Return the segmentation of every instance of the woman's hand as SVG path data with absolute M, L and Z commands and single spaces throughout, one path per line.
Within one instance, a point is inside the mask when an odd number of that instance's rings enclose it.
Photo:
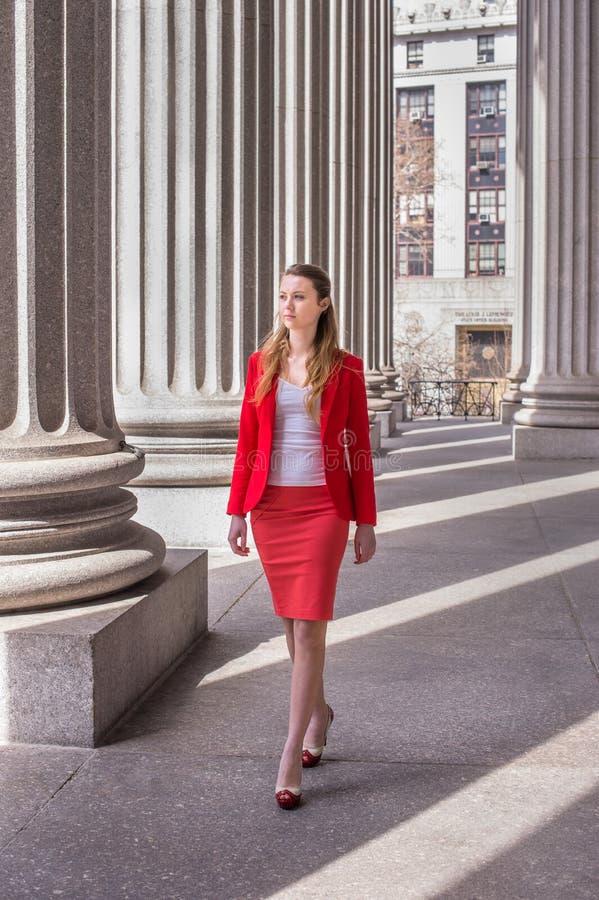
M 374 555 L 376 547 L 376 540 L 374 526 L 367 524 L 361 524 L 356 527 L 354 539 L 355 559 L 353 564 L 360 564 L 369 561 Z
M 246 519 L 242 516 L 236 515 L 232 515 L 231 523 L 228 536 L 228 541 L 234 553 L 242 556 L 246 556 L 250 553 L 250 548 L 246 546 L 247 538 L 247 524 Z M 239 537 L 241 540 L 241 545 L 238 544 Z

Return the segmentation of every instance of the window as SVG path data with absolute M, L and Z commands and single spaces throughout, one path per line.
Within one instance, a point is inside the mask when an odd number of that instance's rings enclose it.
M 505 189 L 483 189 L 469 191 L 469 219 L 480 219 L 481 214 L 488 216 L 487 222 L 492 223 L 505 222 Z
M 496 140 L 495 135 L 491 137 L 481 137 L 479 140 L 479 147 L 478 160 L 488 163 L 490 167 L 495 167 L 497 158 L 496 145 Z
M 398 248 L 398 274 L 401 276 L 431 276 L 433 273 L 433 247 L 432 243 L 427 243 L 423 244 L 417 243 L 411 244 L 401 243 Z
M 486 137 L 479 140 L 479 159 L 494 164 L 496 160 L 496 142 L 495 137 Z
M 470 137 L 469 142 L 469 146 L 468 165 L 472 168 L 477 168 L 479 163 L 487 165 L 489 169 L 505 168 L 505 135 L 491 135 L 493 136 L 475 137 Z
M 409 213 L 410 217 L 424 217 L 425 209 L 425 194 L 420 194 L 412 197 L 408 205 L 409 207 Z
M 505 275 L 505 244 L 502 242 L 475 242 L 468 245 L 468 275 L 474 276 Z
M 432 223 L 434 219 L 434 195 L 430 192 L 427 196 L 427 201 L 426 210 L 425 214 L 427 222 Z
M 469 219 L 476 219 L 478 212 L 477 191 L 471 190 L 469 193 Z
M 397 114 L 395 150 L 395 222 L 396 236 L 395 277 L 425 277 L 433 275 L 434 185 L 434 89 L 430 87 L 415 87 L 407 89 L 399 89 L 397 95 Z
M 407 43 L 407 68 L 412 69 L 422 67 L 423 63 L 423 41 L 412 41 Z
M 423 89 L 399 90 L 399 117 L 403 119 L 410 119 L 413 113 L 418 113 L 421 118 L 434 119 L 434 90 L 430 88 Z
M 495 35 L 478 35 L 477 60 L 478 64 L 483 64 L 495 62 L 494 51 L 494 43 Z
M 498 167 L 505 167 L 506 161 L 506 140 L 505 135 L 500 135 L 502 136 L 498 136 Z
M 458 366 L 461 378 L 474 379 L 497 380 L 504 378 L 511 365 L 511 326 L 476 326 L 466 325 L 456 327 L 456 343 Z
M 433 193 L 421 193 L 410 195 L 399 195 L 399 224 L 403 226 L 419 224 L 425 222 L 432 223 L 434 216 L 434 197 Z M 417 218 L 418 222 L 414 221 Z
M 497 115 L 502 115 L 506 113 L 506 86 L 505 82 L 496 82 L 494 83 L 477 84 L 468 86 L 468 115 L 478 117 L 486 115 L 486 110 L 492 107 Z

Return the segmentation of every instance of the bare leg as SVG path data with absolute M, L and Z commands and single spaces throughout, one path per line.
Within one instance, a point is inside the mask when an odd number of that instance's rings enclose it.
M 323 680 L 321 676 L 317 698 L 303 743 L 304 746 L 313 747 L 317 747 L 321 745 L 322 737 L 328 721 L 328 709 L 325 700 L 324 693 Z M 286 641 L 292 663 L 294 658 L 294 619 L 283 617 Z
M 301 753 L 305 734 L 322 692 L 322 678 L 325 656 L 326 621 L 295 620 L 293 629 L 294 647 L 294 658 L 291 684 L 289 730 L 282 756 L 277 780 L 277 784 L 289 787 L 298 787 L 301 783 L 302 766 L 301 761 Z
M 328 709 L 326 704 L 324 694 L 323 679 L 321 675 L 317 698 L 303 742 L 303 747 L 317 747 L 321 746 L 323 736 L 328 720 Z M 294 641 L 294 619 L 282 617 L 285 630 L 286 641 L 290 658 L 293 663 L 295 650 Z
M 286 641 L 289 654 L 292 663 L 294 659 L 294 619 L 283 617 L 283 622 L 284 624 Z
M 328 709 L 324 695 L 323 678 L 321 677 L 315 705 L 313 709 L 309 724 L 304 737 L 303 747 L 316 748 L 322 746 L 323 738 L 328 721 Z

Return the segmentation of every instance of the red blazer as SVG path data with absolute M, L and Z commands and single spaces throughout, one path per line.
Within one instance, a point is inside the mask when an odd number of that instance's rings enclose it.
M 376 510 L 373 467 L 363 363 L 359 357 L 346 353 L 342 368 L 326 384 L 321 397 L 320 427 L 326 483 L 339 515 L 358 524 L 376 524 Z M 245 393 L 240 416 L 238 443 L 227 510 L 227 514 L 243 515 L 258 503 L 266 485 L 269 470 L 275 413 L 278 375 L 274 376 L 271 388 L 259 406 L 250 402 L 261 373 L 259 368 L 260 351 L 256 351 L 249 358 Z

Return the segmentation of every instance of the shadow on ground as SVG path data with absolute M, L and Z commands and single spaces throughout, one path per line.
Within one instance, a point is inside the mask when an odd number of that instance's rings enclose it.
M 285 735 L 289 663 L 258 560 L 229 563 L 215 552 L 210 578 L 211 630 L 207 638 L 104 747 L 97 749 L 1 747 L 0 875 L 3 899 L 37 895 L 94 898 L 485 898 L 596 898 L 599 893 L 597 794 L 599 790 L 599 541 L 598 466 L 594 463 L 514 464 L 509 457 L 509 431 L 496 424 L 460 426 L 445 423 L 402 425 L 404 433 L 384 441 L 385 456 L 377 460 L 380 521 L 377 555 L 367 566 L 354 566 L 350 541 L 340 574 L 335 620 L 329 628 L 328 697 L 336 713 L 324 764 L 304 775 L 305 802 L 293 814 L 279 811 L 272 796 L 279 752 Z M 388 462 L 399 454 L 413 469 L 396 471 Z

